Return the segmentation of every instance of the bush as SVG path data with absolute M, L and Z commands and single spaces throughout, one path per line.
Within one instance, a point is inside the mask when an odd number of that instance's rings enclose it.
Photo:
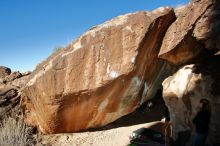
M 31 145 L 32 141 L 31 141 L 29 133 L 30 133 L 27 126 L 26 125 L 21 119 L 17 120 L 14 119 L 9 117 L 9 118 L 3 120 L 3 121 L 0 127 L 0 146 L 26 146 Z
M 62 47 L 57 47 L 55 48 L 54 48 L 53 52 L 55 53 L 60 51 L 64 48 Z

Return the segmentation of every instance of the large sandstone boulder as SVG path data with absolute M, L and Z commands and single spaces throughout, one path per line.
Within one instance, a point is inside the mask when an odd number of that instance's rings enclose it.
M 37 69 L 33 72 L 27 85 L 23 92 L 23 98 L 26 111 L 26 120 L 34 126 L 38 126 L 42 132 L 49 133 L 72 132 L 105 125 L 128 113 L 132 112 L 136 107 L 154 94 L 157 88 L 161 87 L 161 82 L 169 74 L 169 66 L 157 58 L 161 43 L 166 30 L 175 19 L 175 15 L 173 9 L 167 7 L 163 7 L 151 12 L 140 12 L 123 15 L 95 27 L 90 30 L 83 35 L 64 49 L 59 51 L 51 56 L 37 67 Z
M 182 8 L 177 10 L 177 18 L 175 22 L 171 25 L 165 35 L 161 48 L 159 55 L 160 58 L 165 59 L 175 64 L 181 65 L 186 62 L 191 60 L 198 56 L 204 49 L 204 46 L 200 43 L 197 41 L 204 39 L 204 38 L 209 31 L 209 26 L 212 24 L 204 23 L 206 24 L 202 23 L 206 20 L 208 14 L 206 13 L 210 13 L 210 7 L 214 5 L 218 5 L 215 1 L 209 0 L 192 0 L 190 4 Z M 215 22 L 217 23 L 213 23 L 213 25 L 218 25 L 219 22 Z M 216 19 L 220 19 L 217 16 Z M 213 31 L 215 31 L 214 28 Z
M 220 1 L 218 0 L 213 0 L 213 3 L 206 11 L 196 23 L 195 27 L 193 31 L 193 35 L 196 39 L 198 41 L 203 44 L 208 49 L 215 49 L 220 50 Z
M 192 131 L 192 121 L 198 111 L 198 107 L 200 99 L 205 98 L 209 100 L 211 104 L 211 113 L 212 111 L 211 118 L 209 139 L 214 143 L 220 143 L 220 118 L 218 114 L 220 113 L 220 70 L 219 66 L 220 62 L 220 56 L 214 56 L 216 57 L 207 58 L 203 61 L 197 64 L 186 65 L 178 71 L 172 76 L 168 77 L 163 83 L 163 97 L 165 102 L 168 107 L 171 114 L 171 119 L 173 127 L 174 137 L 176 139 L 178 138 L 178 134 L 182 133 L 186 131 Z

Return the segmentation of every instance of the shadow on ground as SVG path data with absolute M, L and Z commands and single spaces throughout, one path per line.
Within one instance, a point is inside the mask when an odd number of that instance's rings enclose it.
M 161 96 L 161 91 L 159 91 L 155 98 L 154 98 L 147 102 L 136 110 L 134 112 L 122 117 L 115 121 L 103 127 L 99 128 L 89 129 L 90 132 L 107 130 L 116 128 L 123 127 L 131 126 L 141 124 L 158 121 L 161 121 L 161 118 L 162 120 L 165 109 L 165 104 Z M 148 103 L 152 103 L 154 104 L 150 107 L 148 107 Z M 162 131 L 160 130 L 162 129 L 158 128 L 159 131 Z

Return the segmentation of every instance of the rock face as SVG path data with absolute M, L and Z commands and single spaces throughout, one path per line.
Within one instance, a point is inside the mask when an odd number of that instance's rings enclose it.
M 220 50 L 220 25 L 219 21 L 220 17 L 220 1 L 218 0 L 216 0 L 212 2 L 212 4 L 206 11 L 197 22 L 193 31 L 193 36 L 201 43 L 205 45 L 205 48 L 211 49 L 215 49 Z
M 212 113 L 210 127 L 210 131 L 209 137 L 211 141 L 216 143 L 220 143 L 220 130 L 219 132 L 220 126 L 220 118 L 218 114 L 220 113 L 220 70 L 219 66 L 220 62 L 220 56 L 214 56 L 216 57 L 207 58 L 203 61 L 197 64 L 186 65 L 178 71 L 174 75 L 167 78 L 163 83 L 164 90 L 163 92 L 163 96 L 167 106 L 168 106 L 171 114 L 171 118 L 173 125 L 174 139 L 178 138 L 178 133 L 183 132 L 188 130 L 191 131 L 192 129 L 192 121 L 198 111 L 198 107 L 200 99 L 205 98 L 209 100 L 211 104 L 211 111 Z
M 212 112 L 209 137 L 213 143 L 220 143 L 219 136 L 220 138 L 220 119 L 218 115 L 220 111 L 219 99 L 220 93 L 219 58 L 219 36 L 220 12 L 219 14 L 220 6 L 220 1 L 216 0 L 211 1 L 209 0 L 192 0 L 190 4 L 177 11 L 177 20 L 171 25 L 166 33 L 160 50 L 159 57 L 181 67 L 174 75 L 167 78 L 163 83 L 163 97 L 171 113 L 171 120 L 173 124 L 174 139 L 178 139 L 180 137 L 180 133 L 188 131 L 192 133 L 192 120 L 198 111 L 198 104 L 201 98 L 206 98 L 211 101 Z
M 207 39 L 207 45 L 209 40 L 214 38 L 220 34 L 218 33 L 214 35 L 213 30 L 209 27 L 215 27 L 219 25 L 217 22 L 213 23 L 208 23 L 211 21 L 207 21 L 214 17 L 219 19 L 219 13 L 216 17 L 216 14 L 212 14 L 213 10 L 213 5 L 217 6 L 219 2 L 217 2 L 209 0 L 193 0 L 189 5 L 178 11 L 177 19 L 169 28 L 163 40 L 163 41 L 159 55 L 159 57 L 167 60 L 175 64 L 181 65 L 194 58 L 205 49 L 204 48 L 198 41 L 203 39 L 203 40 Z M 206 36 L 209 32 L 211 33 L 209 38 Z M 220 27 L 216 29 L 214 30 L 219 30 Z M 218 43 L 216 41 L 214 44 Z M 202 22 L 207 22 L 205 23 Z
M 175 19 L 175 15 L 173 9 L 166 7 L 149 12 L 139 12 L 120 16 L 101 25 L 96 26 L 87 32 L 65 49 L 54 54 L 41 64 L 37 68 L 33 73 L 22 95 L 24 106 L 26 110 L 26 120 L 33 125 L 38 127 L 42 132 L 47 133 L 72 132 L 105 125 L 128 113 L 132 112 L 138 105 L 153 95 L 160 86 L 161 82 L 168 74 L 170 69 L 168 65 L 157 58 L 158 53 L 162 42 L 162 39 L 167 29 Z

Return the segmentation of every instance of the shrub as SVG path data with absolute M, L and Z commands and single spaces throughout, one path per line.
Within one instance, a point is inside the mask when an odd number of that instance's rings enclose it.
M 17 120 L 10 117 L 5 119 L 4 119 L 0 127 L 0 146 L 26 146 L 31 145 L 32 141 L 31 141 L 29 133 L 30 133 L 27 126 L 26 125 L 21 119 Z
M 62 47 L 56 47 L 53 51 L 54 53 L 58 52 L 64 48 Z

